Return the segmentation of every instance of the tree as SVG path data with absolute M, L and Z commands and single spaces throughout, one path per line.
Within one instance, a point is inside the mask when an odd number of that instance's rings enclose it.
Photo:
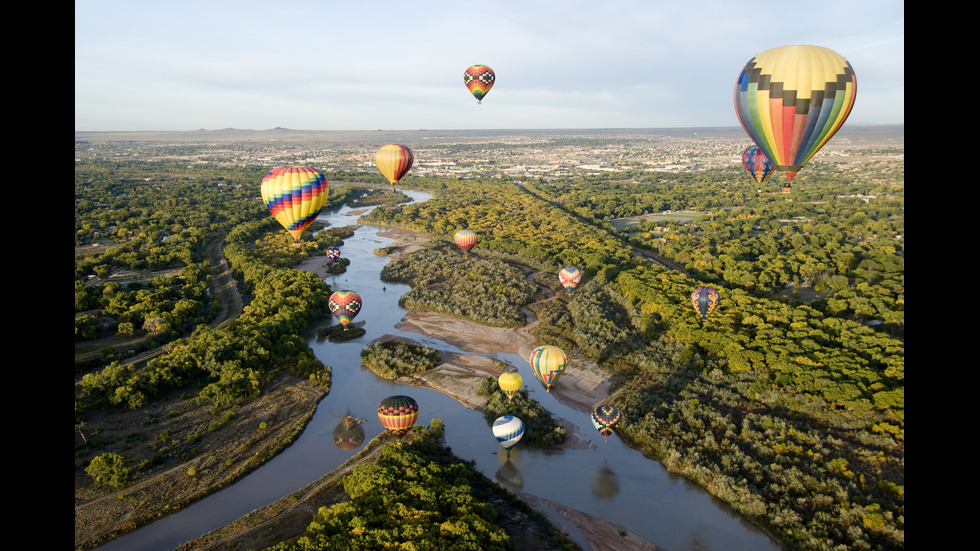
M 106 453 L 95 457 L 86 468 L 86 473 L 90 475 L 97 486 L 108 486 L 114 488 L 121 488 L 128 484 L 132 478 L 132 473 L 127 465 L 127 461 L 125 457 L 119 454 L 113 453 Z

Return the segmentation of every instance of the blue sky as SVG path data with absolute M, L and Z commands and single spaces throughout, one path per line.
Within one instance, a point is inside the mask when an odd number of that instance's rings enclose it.
M 169 0 L 165 3 L 131 0 L 75 0 L 75 130 L 183 130 L 237 128 L 258 130 L 279 127 L 307 130 L 617 128 L 739 126 L 731 98 L 738 73 L 751 57 L 769 48 L 790 44 L 814 44 L 831 48 L 848 59 L 858 78 L 857 100 L 847 124 L 904 124 L 904 3 L 900 1 L 825 0 L 817 3 L 786 0 L 723 1 L 593 0 L 382 1 L 378 0 Z M 463 70 L 476 63 L 493 67 L 498 81 L 480 106 L 462 83 Z

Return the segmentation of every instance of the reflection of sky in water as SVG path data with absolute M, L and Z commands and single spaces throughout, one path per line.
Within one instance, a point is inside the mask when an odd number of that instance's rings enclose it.
M 355 321 L 367 334 L 342 344 L 316 338 L 311 329 L 308 343 L 323 363 L 333 369 L 331 392 L 319 405 L 315 417 L 297 441 L 274 459 L 238 483 L 180 512 L 99 548 L 106 550 L 169 550 L 301 488 L 327 474 L 360 450 L 364 442 L 384 431 L 377 417 L 377 405 L 389 395 L 408 394 L 420 404 L 419 425 L 428 425 L 434 417 L 445 422 L 447 444 L 458 457 L 474 461 L 479 472 L 507 487 L 539 496 L 613 522 L 668 550 L 778 550 L 771 540 L 698 486 L 665 471 L 660 464 L 627 447 L 615 433 L 606 441 L 593 426 L 590 414 L 563 405 L 536 380 L 526 359 L 516 354 L 487 355 L 517 368 L 533 398 L 554 415 L 574 424 L 574 436 L 585 443 L 584 449 L 541 450 L 517 443 L 508 456 L 492 434 L 490 425 L 479 412 L 465 408 L 453 398 L 433 390 L 404 386 L 380 379 L 360 364 L 360 350 L 385 334 L 403 337 L 433 348 L 461 353 L 457 348 L 436 339 L 394 329 L 406 311 L 397 305 L 399 297 L 410 289 L 408 285 L 382 282 L 378 276 L 388 258 L 373 254 L 374 249 L 392 243 L 376 234 L 383 229 L 365 225 L 340 247 L 342 256 L 352 261 L 346 273 L 325 278 L 333 290 L 350 289 L 361 295 L 364 304 Z M 336 446 L 334 436 L 339 422 L 347 414 L 364 419 L 362 443 L 350 450 Z M 357 224 L 347 208 L 320 216 L 334 226 Z M 323 325 L 337 323 L 333 317 L 324 317 Z M 426 194 L 406 192 L 417 201 Z

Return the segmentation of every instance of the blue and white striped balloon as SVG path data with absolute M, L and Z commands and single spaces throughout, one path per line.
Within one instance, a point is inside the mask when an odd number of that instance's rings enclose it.
M 524 431 L 524 423 L 518 418 L 510 415 L 506 415 L 495 420 L 492 427 L 493 433 L 498 442 L 508 451 L 515 445 L 516 445 L 523 435 Z

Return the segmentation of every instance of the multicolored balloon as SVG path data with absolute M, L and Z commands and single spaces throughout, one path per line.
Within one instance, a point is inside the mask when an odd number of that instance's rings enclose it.
M 395 189 L 395 185 L 411 168 L 414 162 L 414 156 L 411 150 L 403 145 L 393 144 L 389 144 L 378 149 L 375 156 L 376 164 L 379 170 L 391 184 L 393 189 Z
M 691 299 L 692 304 L 696 310 L 700 313 L 702 325 L 705 321 L 707 316 L 711 313 L 718 307 L 720 300 L 720 295 L 716 289 L 709 287 L 699 287 L 692 292 Z
M 521 389 L 523 382 L 521 375 L 515 372 L 505 372 L 498 377 L 498 385 L 503 392 L 505 393 L 509 400 L 512 400 L 517 393 Z
M 546 391 L 550 392 L 551 387 L 562 373 L 567 365 L 567 356 L 564 351 L 555 346 L 550 345 L 547 345 L 536 348 L 530 355 L 529 362 L 536 376 L 546 387 Z
M 340 251 L 337 247 L 332 247 L 327 249 L 327 255 L 328 261 L 333 262 L 339 260 L 340 256 Z
M 299 241 L 303 232 L 316 218 L 326 201 L 329 193 L 328 183 L 322 172 L 310 167 L 289 166 L 273 168 L 261 180 L 261 197 L 267 209 L 295 240 Z
M 759 147 L 753 144 L 747 147 L 742 154 L 742 166 L 748 172 L 755 182 L 762 184 L 775 170 L 775 166 L 762 151 Z
M 351 323 L 362 307 L 362 301 L 360 296 L 356 292 L 345 290 L 332 293 L 328 300 L 328 306 L 331 312 L 345 327 Z
M 461 229 L 454 233 L 454 241 L 459 248 L 466 254 L 477 244 L 477 236 L 476 232 L 470 229 Z
M 848 61 L 838 53 L 824 47 L 808 45 L 788 45 L 767 50 L 752 58 L 741 71 L 733 94 L 736 113 L 744 129 L 778 170 L 785 172 L 789 181 L 842 126 L 850 113 L 856 98 L 856 76 Z
M 379 422 L 391 433 L 400 439 L 403 436 L 411 429 L 419 413 L 419 407 L 417 403 L 413 398 L 403 395 L 388 396 L 379 404 L 378 411 Z
M 473 96 L 478 100 L 478 104 L 481 104 L 483 98 L 490 90 L 493 86 L 495 81 L 495 73 L 491 68 L 485 65 L 473 65 L 464 72 L 463 79 L 464 83 Z
M 570 267 L 568 268 L 563 268 L 559 273 L 559 279 L 561 283 L 567 291 L 571 291 L 575 289 L 580 282 L 582 274 L 577 268 Z
M 509 456 L 510 449 L 514 447 L 520 440 L 524 433 L 524 424 L 519 418 L 509 415 L 505 415 L 495 420 L 492 426 L 492 430 L 495 437 L 502 447 L 506 449 Z
M 599 405 L 592 413 L 592 421 L 594 425 L 606 439 L 611 436 L 621 421 L 621 413 L 615 406 L 609 405 Z

